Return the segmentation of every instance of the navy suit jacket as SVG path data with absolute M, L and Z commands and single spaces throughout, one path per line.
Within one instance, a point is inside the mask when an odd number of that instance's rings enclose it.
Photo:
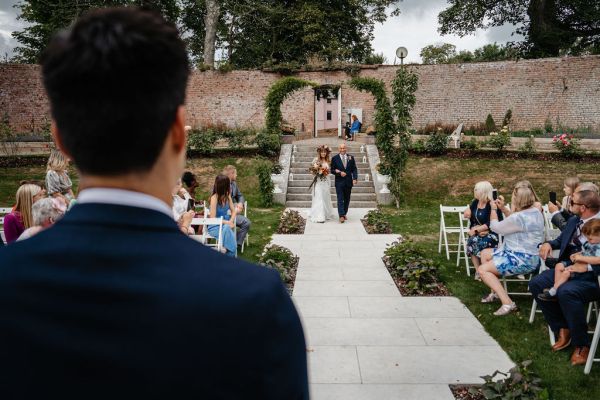
M 574 215 L 568 219 L 565 227 L 557 238 L 548 242 L 553 249 L 559 249 L 559 255 L 558 260 L 568 262 L 568 264 L 572 264 L 570 257 L 574 252 L 572 246 L 570 246 L 573 236 L 576 233 L 577 225 L 581 219 L 578 215 Z M 595 275 L 600 275 L 600 265 L 592 265 L 592 268 Z
M 0 249 L 0 399 L 78 398 L 237 399 L 308 399 L 308 392 L 305 342 L 299 317 L 277 272 L 222 255 L 181 234 L 175 222 L 164 214 L 146 209 L 115 205 L 84 204 L 76 206 L 53 227 L 29 239 Z
M 344 168 L 341 156 L 338 154 L 332 158 L 331 165 L 331 172 L 335 174 L 335 185 L 344 184 L 353 187 L 353 180 L 358 180 L 358 172 L 355 160 L 353 156 L 347 154 L 347 164 L 345 168 Z M 335 169 L 345 172 L 347 176 L 342 177 L 340 173 L 335 173 Z

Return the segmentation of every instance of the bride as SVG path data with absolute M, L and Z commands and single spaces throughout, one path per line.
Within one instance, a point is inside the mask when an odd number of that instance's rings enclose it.
M 317 150 L 317 156 L 312 160 L 310 171 L 314 176 L 314 180 L 310 188 L 312 191 L 312 203 L 309 217 L 312 222 L 318 222 L 322 223 L 330 219 L 334 218 L 330 189 L 330 162 L 329 155 L 332 151 L 327 145 L 322 145 Z

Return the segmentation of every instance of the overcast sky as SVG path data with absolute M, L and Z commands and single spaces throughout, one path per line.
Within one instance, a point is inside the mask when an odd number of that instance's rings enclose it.
M 402 13 L 397 17 L 390 17 L 383 25 L 379 24 L 375 27 L 373 46 L 377 53 L 383 52 L 390 64 L 394 62 L 395 49 L 400 46 L 408 48 L 408 56 L 405 62 L 420 62 L 420 50 L 427 45 L 441 43 L 451 43 L 457 47 L 457 51 L 464 50 L 473 50 L 486 44 L 496 42 L 500 44 L 519 39 L 515 36 L 510 37 L 515 28 L 508 26 L 494 28 L 461 38 L 453 35 L 441 36 L 437 31 L 438 26 L 437 17 L 440 11 L 447 7 L 447 0 L 405 0 L 400 4 Z M 13 53 L 13 49 L 17 44 L 16 40 L 11 37 L 11 32 L 23 29 L 23 22 L 16 19 L 16 10 L 12 7 L 20 0 L 0 0 L 0 57 L 4 58 L 6 52 L 10 58 Z

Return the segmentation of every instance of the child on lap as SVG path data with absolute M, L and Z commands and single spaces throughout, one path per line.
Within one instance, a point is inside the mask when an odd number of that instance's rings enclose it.
M 600 264 L 600 219 L 592 219 L 584 224 L 582 228 L 582 233 L 588 241 L 582 245 L 583 251 L 572 255 L 570 258 L 572 263 L 576 263 L 594 265 Z M 554 286 L 549 289 L 545 289 L 543 293 L 539 294 L 538 299 L 546 301 L 555 301 L 558 288 L 570 279 L 575 279 L 583 273 L 572 272 L 570 268 L 562 263 L 557 263 L 555 269 L 555 273 Z

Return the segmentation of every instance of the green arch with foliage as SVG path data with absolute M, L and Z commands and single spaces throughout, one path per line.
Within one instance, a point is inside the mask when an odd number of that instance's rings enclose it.
M 280 134 L 280 124 L 282 120 L 281 105 L 287 97 L 288 97 L 295 91 L 308 86 L 314 87 L 318 85 L 313 82 L 294 77 L 284 77 L 275 82 L 271 87 L 265 99 L 265 106 L 266 112 L 265 123 L 267 131 L 272 134 Z

